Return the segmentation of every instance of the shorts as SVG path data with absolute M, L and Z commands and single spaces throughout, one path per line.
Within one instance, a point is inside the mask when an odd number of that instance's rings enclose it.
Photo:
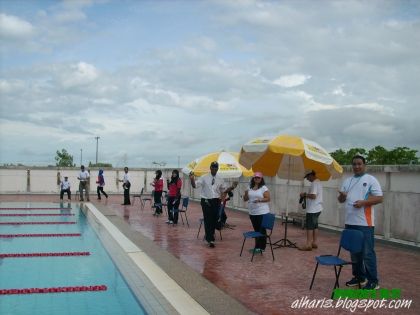
M 318 228 L 318 218 L 321 212 L 316 212 L 318 213 L 306 213 L 306 226 L 307 230 L 313 230 Z

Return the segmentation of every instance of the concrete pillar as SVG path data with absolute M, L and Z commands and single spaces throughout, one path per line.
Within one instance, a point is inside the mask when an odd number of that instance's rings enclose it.
M 116 170 L 116 186 L 118 192 L 119 190 L 119 170 Z
M 391 192 L 390 193 L 391 183 L 391 172 L 386 172 L 386 180 L 385 184 L 383 204 L 384 224 L 384 238 L 389 240 L 392 236 L 391 229 L 391 200 L 390 196 Z
M 27 173 L 27 186 L 26 191 L 29 192 L 31 191 L 30 182 L 30 171 L 28 168 Z

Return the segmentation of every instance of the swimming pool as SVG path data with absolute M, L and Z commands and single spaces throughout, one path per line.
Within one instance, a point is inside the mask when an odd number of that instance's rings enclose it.
M 49 293 L 37 294 L 6 294 L 0 295 L 0 314 L 4 315 L 49 314 L 75 314 L 79 315 L 106 314 L 145 314 L 145 310 L 134 295 L 106 250 L 94 230 L 88 223 L 86 217 L 78 204 L 70 204 L 64 203 L 62 209 L 50 209 L 60 207 L 60 204 L 44 203 L 0 203 L 0 222 L 5 224 L 0 224 L 0 254 L 21 253 L 50 253 L 89 252 L 91 255 L 75 256 L 35 257 L 14 257 L 0 259 L 0 289 L 48 288 L 65 287 L 96 286 L 105 285 L 107 289 L 102 291 Z M 80 236 L 26 237 L 27 234 L 41 234 L 49 235 L 72 234 L 80 233 Z M 17 208 L 47 208 L 26 210 Z M 31 216 L 22 216 L 18 214 L 31 214 Z M 38 214 L 60 214 L 52 216 Z

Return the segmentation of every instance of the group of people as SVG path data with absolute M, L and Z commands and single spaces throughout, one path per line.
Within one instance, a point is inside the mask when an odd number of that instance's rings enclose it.
M 366 161 L 363 156 L 357 155 L 352 158 L 353 176 L 344 180 L 338 194 L 338 201 L 345 205 L 345 228 L 358 230 L 362 232 L 364 236 L 363 252 L 351 255 L 353 278 L 345 284 L 350 287 L 361 285 L 366 289 L 375 289 L 379 288 L 378 282 L 376 254 L 374 248 L 374 205 L 381 203 L 383 199 L 383 194 L 378 180 L 373 176 L 366 173 Z M 238 183 L 234 182 L 229 186 L 218 174 L 219 164 L 215 161 L 211 163 L 209 173 L 196 179 L 192 172 L 189 176 L 192 188 L 201 188 L 200 199 L 204 220 L 205 237 L 208 247 L 215 248 L 215 231 L 220 214 L 221 205 L 231 191 L 235 189 Z M 308 191 L 300 193 L 300 197 L 306 201 L 306 244 L 298 247 L 299 250 L 308 251 L 318 248 L 317 238 L 318 234 L 318 219 L 323 209 L 323 187 L 315 171 L 311 170 L 303 177 L 311 183 Z M 266 231 L 262 226 L 263 216 L 269 212 L 270 192 L 266 185 L 261 172 L 255 172 L 248 187 L 243 194 L 243 201 L 248 202 L 249 216 L 254 230 L 266 235 Z M 181 196 L 182 181 L 179 176 L 179 171 L 175 169 L 167 180 L 167 187 L 168 191 L 166 203 L 168 208 L 168 224 L 178 224 L 178 212 Z M 152 185 L 154 189 L 154 203 L 155 211 L 154 215 L 158 216 L 162 214 L 162 195 L 164 188 L 164 183 L 161 170 L 157 170 Z M 87 201 L 89 201 L 89 189 L 88 184 L 89 174 L 82 165 L 78 178 L 81 201 L 83 201 L 83 190 L 85 191 Z M 130 205 L 130 189 L 131 185 L 127 167 L 124 167 L 124 178 L 118 181 L 123 182 L 124 194 L 124 200 L 123 205 Z M 98 199 L 101 199 L 101 192 L 107 199 L 108 197 L 103 188 L 105 184 L 103 170 L 99 170 L 97 191 Z M 251 250 L 257 252 L 264 252 L 266 245 L 266 237 L 255 238 L 255 247 Z M 66 175 L 61 185 L 60 200 L 66 192 L 71 200 L 70 184 Z
M 181 197 L 182 181 L 179 176 L 179 171 L 176 169 L 172 171 L 171 177 L 166 179 L 167 191 L 167 195 L 163 197 L 164 187 L 164 181 L 162 177 L 162 171 L 158 169 L 155 173 L 155 177 L 151 185 L 153 186 L 153 190 L 154 206 L 155 210 L 154 215 L 159 216 L 163 213 L 162 208 L 163 208 L 162 197 L 167 207 L 168 217 L 166 223 L 171 224 L 177 224 L 179 215 L 179 208 Z
M 360 230 L 363 234 L 363 249 L 361 253 L 351 254 L 353 278 L 346 282 L 346 286 L 352 287 L 361 285 L 365 289 L 379 289 L 377 270 L 376 254 L 374 248 L 374 210 L 373 206 L 383 201 L 383 194 L 378 180 L 373 176 L 366 173 L 366 161 L 363 156 L 357 155 L 352 158 L 353 176 L 344 180 L 338 194 L 338 201 L 345 204 L 345 229 Z M 221 202 L 226 198 L 227 193 L 233 190 L 237 185 L 236 181 L 229 188 L 224 180 L 217 175 L 218 169 L 218 162 L 212 162 L 210 166 L 210 172 L 196 180 L 194 174 L 189 174 L 192 188 L 201 188 L 201 205 L 204 218 L 205 238 L 210 249 L 215 247 L 215 230 Z M 318 248 L 317 240 L 318 232 L 318 219 L 323 209 L 323 187 L 315 172 L 311 170 L 303 177 L 311 183 L 308 192 L 300 192 L 300 197 L 306 199 L 306 226 L 307 230 L 306 244 L 297 248 L 303 251 L 309 251 Z M 255 172 L 248 187 L 243 194 L 243 201 L 248 202 L 249 216 L 254 230 L 266 235 L 266 230 L 262 227 L 263 215 L 269 213 L 270 192 L 265 184 L 262 172 Z M 266 237 L 255 238 L 255 247 L 250 251 L 263 252 L 266 247 Z
M 87 201 L 90 201 L 89 194 L 89 188 L 90 190 L 89 184 L 90 172 L 86 170 L 84 165 L 81 165 L 81 169 L 78 177 L 77 178 L 79 181 L 79 186 L 78 188 L 80 196 L 80 201 L 84 201 L 85 197 Z M 103 176 L 104 171 L 100 168 L 96 182 L 97 186 L 97 199 L 101 201 L 101 194 L 108 198 L 108 194 L 104 190 L 105 183 L 104 174 Z M 64 194 L 67 194 L 68 200 L 71 201 L 71 184 L 68 179 L 68 176 L 64 176 L 64 180 L 60 184 L 60 200 L 63 200 Z

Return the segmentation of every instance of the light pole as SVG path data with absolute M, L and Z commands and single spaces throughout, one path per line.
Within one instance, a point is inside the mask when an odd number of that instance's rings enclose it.
M 82 153 L 82 149 L 80 149 L 80 164 L 81 166 L 83 164 L 82 159 L 83 161 L 82 157 L 83 157 Z
M 95 137 L 96 141 L 96 167 L 98 163 L 98 140 L 101 138 L 98 136 Z

